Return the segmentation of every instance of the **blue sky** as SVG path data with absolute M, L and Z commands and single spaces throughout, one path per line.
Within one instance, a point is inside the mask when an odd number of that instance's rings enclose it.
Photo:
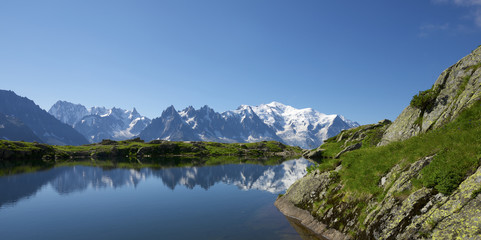
M 207 104 L 219 112 L 236 108 L 242 104 L 256 105 L 277 101 L 299 108 L 310 107 L 328 114 L 337 113 L 364 124 L 387 118 L 394 120 L 418 91 L 430 88 L 441 72 L 481 44 L 481 0 L 330 1 L 254 0 L 233 1 L 220 0 L 186 1 L 182 0 L 124 1 L 120 0 L 44 1 L 1 0 L 0 8 L 0 89 L 12 90 L 33 100 L 46 110 L 59 99 L 90 106 L 119 107 L 129 109 L 136 107 L 139 112 L 149 117 L 158 117 L 166 107 L 173 105 L 179 110 L 191 105 L 197 108 Z

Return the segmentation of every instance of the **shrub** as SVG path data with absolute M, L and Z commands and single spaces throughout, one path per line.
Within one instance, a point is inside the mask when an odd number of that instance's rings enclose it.
M 463 173 L 459 172 L 452 172 L 446 169 L 438 169 L 438 170 L 430 175 L 427 175 L 426 179 L 424 180 L 425 186 L 429 187 L 433 187 L 440 192 L 446 195 L 450 195 L 459 185 L 463 180 Z
M 431 111 L 434 107 L 435 101 L 440 92 L 440 88 L 435 88 L 437 89 L 430 89 L 423 91 L 421 91 L 413 97 L 410 103 L 410 105 L 419 109 L 424 112 L 425 111 Z

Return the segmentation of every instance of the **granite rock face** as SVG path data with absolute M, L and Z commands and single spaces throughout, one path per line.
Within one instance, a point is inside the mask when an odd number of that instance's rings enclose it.
M 386 194 L 381 202 L 366 195 L 364 200 L 350 197 L 348 193 L 341 191 L 342 185 L 335 170 L 328 172 L 313 171 L 292 185 L 285 194 L 277 199 L 275 204 L 283 214 L 298 221 L 312 231 L 314 235 L 330 239 L 472 239 L 481 239 L 480 233 L 481 225 L 481 196 L 479 189 L 481 182 L 481 167 L 474 173 L 464 180 L 456 191 L 449 196 L 445 196 L 440 193 L 436 193 L 431 189 L 423 187 L 404 197 L 403 192 L 412 187 L 412 181 L 418 177 L 421 170 L 431 161 L 432 157 L 427 157 L 413 163 L 407 169 L 396 166 L 384 177 L 385 181 L 382 187 L 386 190 Z M 365 201 L 368 206 L 366 213 L 355 207 L 360 201 Z M 359 222 L 361 213 L 366 215 L 363 223 Z
M 431 90 L 437 92 L 434 100 L 433 98 L 433 107 L 424 111 L 411 105 L 405 108 L 393 123 L 386 131 L 379 145 L 385 145 L 394 141 L 404 140 L 421 133 L 440 127 L 456 118 L 461 111 L 469 107 L 474 103 L 481 98 L 481 47 L 478 48 L 452 66 L 447 69 L 442 73 L 434 84 Z

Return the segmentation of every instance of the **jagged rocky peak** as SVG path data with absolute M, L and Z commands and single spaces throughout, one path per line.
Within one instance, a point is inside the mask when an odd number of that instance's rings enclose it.
M 380 144 L 385 145 L 393 141 L 404 140 L 423 132 L 438 128 L 451 121 L 458 116 L 461 111 L 469 107 L 481 98 L 481 47 L 478 48 L 452 66 L 442 72 L 432 88 L 418 93 L 412 100 L 409 106 L 405 108 L 393 123 L 387 130 Z
M 331 135 L 336 134 L 341 130 L 356 126 L 354 122 L 344 119 L 334 121 L 336 115 L 327 115 L 316 111 L 311 108 L 299 109 L 277 102 L 273 102 L 257 106 L 241 105 L 236 110 L 219 113 L 205 104 L 199 109 L 190 106 L 181 111 L 177 111 L 174 106 L 170 106 L 163 111 L 160 117 L 156 119 L 154 126 L 147 128 L 151 120 L 139 114 L 135 108 L 130 111 L 118 108 L 93 107 L 87 110 L 83 105 L 59 101 L 59 104 L 51 109 L 58 119 L 75 119 L 68 122 L 92 142 L 97 142 L 105 138 L 116 140 L 123 140 L 140 134 L 148 140 L 158 139 L 183 140 L 197 140 L 227 142 L 249 142 L 267 140 L 275 140 L 291 145 L 296 145 L 305 148 L 313 148 L 318 146 Z M 80 113 L 75 112 L 75 108 L 82 109 Z M 154 131 L 149 134 L 145 131 Z
M 175 107 L 172 105 L 165 109 L 162 113 L 160 117 L 153 119 L 150 125 L 149 125 L 139 134 L 140 138 L 146 141 L 156 140 L 157 139 L 175 141 L 193 141 L 200 140 L 193 130 L 182 118 L 179 112 L 176 111 Z
M 318 146 L 331 134 L 336 135 L 340 130 L 358 126 L 357 123 L 344 119 L 341 115 L 339 120 L 334 121 L 337 115 L 327 115 L 316 111 L 311 108 L 299 109 L 277 102 L 257 106 L 241 105 L 235 110 L 218 113 L 206 105 L 197 110 L 190 106 L 181 111 L 176 112 L 173 106 L 166 109 L 155 125 L 155 128 L 147 128 L 141 136 L 149 137 L 144 140 L 159 139 L 174 139 L 165 133 L 175 134 L 177 136 L 188 136 L 207 141 L 230 142 L 249 142 L 267 140 L 273 140 L 280 141 L 287 144 L 300 146 L 304 148 L 313 148 Z M 182 122 L 182 126 L 177 119 L 175 125 L 172 120 L 166 121 L 170 118 L 178 119 L 177 112 Z M 156 128 L 157 135 L 146 132 L 152 131 Z M 159 132 L 158 128 L 165 128 Z M 189 130 L 184 126 L 190 126 Z M 187 131 L 182 133 L 180 129 Z M 343 121 L 342 125 L 339 121 Z
M 178 113 L 173 105 L 171 105 L 162 112 L 161 117 L 174 117 L 178 116 L 180 117 L 179 113 Z
M 68 119 L 70 120 L 66 122 L 83 135 L 91 142 L 99 142 L 103 139 L 122 140 L 133 138 L 139 134 L 151 121 L 150 119 L 139 114 L 136 108 L 129 110 L 114 107 L 110 109 L 103 107 L 91 107 L 88 111 L 85 106 L 64 101 L 59 101 L 48 111 L 59 120 Z
M 260 119 L 258 115 L 254 112 L 251 106 L 245 105 L 241 105 L 236 111 L 237 114 L 241 114 L 242 115 L 241 122 L 246 121 L 246 119 L 255 120 Z
M 138 112 L 135 107 L 134 107 L 130 113 L 128 118 L 131 119 L 142 118 L 142 117 Z
M 93 115 L 104 115 L 109 113 L 109 109 L 108 109 L 104 107 L 91 107 L 89 111 L 90 114 Z
M 85 116 L 90 114 L 86 107 L 80 104 L 76 104 L 69 102 L 65 101 L 61 101 L 59 100 L 52 106 L 48 112 L 56 118 L 62 122 L 72 126 L 81 119 Z
M 120 117 L 128 111 L 119 108 L 113 107 L 113 108 L 109 110 L 109 114 L 114 114 L 115 116 Z

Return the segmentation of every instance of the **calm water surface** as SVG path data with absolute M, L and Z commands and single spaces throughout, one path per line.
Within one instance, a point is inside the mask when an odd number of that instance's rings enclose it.
M 50 170 L 4 177 L 0 177 L 0 239 L 241 239 L 302 239 L 299 235 L 273 204 L 278 194 L 283 193 L 297 179 L 305 175 L 306 167 L 312 164 L 303 158 L 284 162 L 275 166 L 267 166 L 251 164 L 231 164 L 215 166 L 154 169 L 144 168 L 139 170 L 129 169 L 107 169 L 85 166 L 57 167 Z

